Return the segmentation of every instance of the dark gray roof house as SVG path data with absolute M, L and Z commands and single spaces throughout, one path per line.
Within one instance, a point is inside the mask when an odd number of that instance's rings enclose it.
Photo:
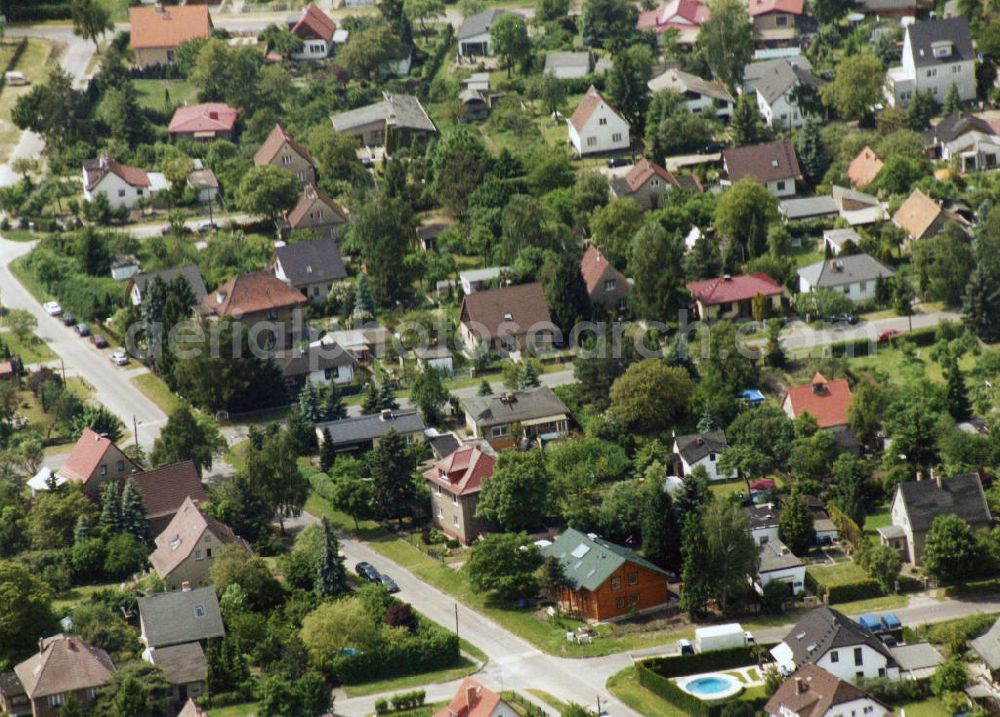
M 897 666 L 893 657 L 889 650 L 881 640 L 871 632 L 838 611 L 824 606 L 815 609 L 805 614 L 777 647 L 772 650 L 772 655 L 783 646 L 790 650 L 791 660 L 797 668 L 805 664 L 815 664 L 832 649 L 853 647 L 866 645 L 885 658 L 888 666 Z
M 280 246 L 275 249 L 272 261 L 276 274 L 295 288 L 301 289 L 310 285 L 323 282 L 337 281 L 346 278 L 347 272 L 343 264 L 337 239 L 330 237 Z
M 417 97 L 411 95 L 383 92 L 383 101 L 343 112 L 332 116 L 331 121 L 335 129 L 340 132 L 348 132 L 378 122 L 384 122 L 390 128 L 437 132 L 436 128 Z
M 386 410 L 379 413 L 362 415 L 334 421 L 317 424 L 316 428 L 320 441 L 325 440 L 324 433 L 328 434 L 336 452 L 364 452 L 371 449 L 377 442 L 391 431 L 401 434 L 410 442 L 417 440 L 423 441 L 426 426 L 418 411 L 414 410 L 393 411 Z
M 286 380 L 297 381 L 317 372 L 326 372 L 334 368 L 351 367 L 353 376 L 353 369 L 357 363 L 357 358 L 334 341 L 333 343 L 312 344 L 303 349 L 295 348 L 275 357 L 275 362 Z
M 507 14 L 513 14 L 509 11 L 497 8 L 492 8 L 469 16 L 465 18 L 457 33 L 457 39 L 460 41 L 476 37 L 488 33 L 494 22 L 501 16 Z
M 705 433 L 681 436 L 675 437 L 675 445 L 676 451 L 688 465 L 693 465 L 710 454 L 724 452 L 729 446 L 723 430 L 715 430 Z
M 774 73 L 780 65 L 790 65 L 801 70 L 811 71 L 812 65 L 805 55 L 800 54 L 786 57 L 761 60 L 747 64 L 744 69 L 743 87 L 745 91 L 752 92 L 756 89 L 756 85 L 766 77 Z
M 793 63 L 787 58 L 782 58 L 776 61 L 771 61 L 754 81 L 754 88 L 770 106 L 778 99 L 797 85 L 802 84 L 816 88 L 824 84 L 823 80 L 812 74 L 809 68 L 800 63 Z
M 138 598 L 141 634 L 146 645 L 155 649 L 224 636 L 225 632 L 215 588 L 209 586 L 195 589 L 184 589 Z
M 947 144 L 967 133 L 976 131 L 991 135 L 996 134 L 994 127 L 988 122 L 982 118 L 959 111 L 957 111 L 944 118 L 936 125 L 924 132 L 925 139 L 934 144 Z
M 965 61 L 976 60 L 968 19 L 964 17 L 954 17 L 948 19 L 919 22 L 908 26 L 907 31 L 914 63 L 917 68 L 928 67 L 944 64 L 949 65 Z M 935 56 L 934 45 L 944 42 L 951 42 L 951 53 L 944 57 Z
M 797 270 L 801 280 L 808 283 L 811 289 L 823 288 L 828 289 L 833 289 L 860 282 L 874 281 L 879 278 L 886 279 L 893 276 L 894 272 L 869 255 L 864 253 L 844 256 L 838 256 L 834 259 L 820 261 Z
M 800 198 L 784 199 L 779 202 L 779 211 L 785 220 L 789 221 L 828 217 L 838 215 L 838 206 L 832 195 L 820 195 L 822 196 Z
M 971 647 L 980 657 L 991 673 L 996 673 L 1000 672 L 1000 620 L 997 620 L 986 633 L 981 636 L 970 641 Z
M 207 659 L 200 642 L 190 642 L 172 646 L 157 648 L 149 652 L 149 658 L 150 662 L 160 668 L 167 681 L 174 686 L 206 681 L 207 677 Z
M 939 516 L 955 514 L 971 526 L 976 527 L 990 524 L 992 519 L 979 475 L 974 472 L 936 480 L 907 481 L 899 484 L 895 501 L 900 500 L 909 518 L 909 523 L 914 531 L 924 531 L 929 530 L 934 520 Z
M 196 306 L 200 305 L 208 292 L 198 266 L 195 263 L 153 271 L 143 271 L 136 274 L 129 280 L 126 290 L 135 305 L 140 304 L 147 285 L 157 277 L 161 278 L 166 283 L 171 283 L 176 277 L 181 276 L 187 281 L 194 295 Z
M 510 392 L 498 395 L 469 397 L 460 402 L 468 418 L 481 428 L 559 416 L 565 418 L 569 416 L 570 410 L 548 386 L 542 386 L 534 389 Z

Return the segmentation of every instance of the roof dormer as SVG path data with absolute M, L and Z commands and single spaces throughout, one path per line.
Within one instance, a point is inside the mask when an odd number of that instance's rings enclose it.
M 940 59 L 951 57 L 954 53 L 954 44 L 951 40 L 943 39 L 931 43 L 932 52 L 934 57 Z

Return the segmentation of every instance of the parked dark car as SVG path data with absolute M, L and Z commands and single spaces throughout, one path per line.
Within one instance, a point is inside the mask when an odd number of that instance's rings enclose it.
M 821 535 L 816 537 L 816 542 L 815 540 L 817 546 L 830 546 L 833 542 L 831 536 L 827 535 Z
M 379 574 L 379 580 L 389 593 L 397 593 L 400 589 L 393 579 L 387 575 L 383 574 Z
M 360 562 L 355 567 L 356 574 L 365 579 L 371 582 L 377 583 L 380 582 L 380 574 L 372 565 L 366 562 Z
M 80 323 L 76 324 L 75 329 L 80 337 L 86 337 L 90 335 L 89 326 L 85 323 Z
M 837 314 L 830 317 L 830 320 L 835 323 L 846 323 L 850 325 L 855 325 L 858 321 L 858 317 L 854 314 L 850 312 L 845 312 Z
M 91 337 L 92 342 L 97 348 L 101 349 L 105 348 L 109 345 L 107 341 L 101 334 L 96 334 Z
M 61 318 L 64 325 L 68 327 L 73 327 L 76 323 L 76 319 L 74 315 L 70 313 L 64 313 Z
M 714 141 L 704 146 L 699 150 L 699 154 L 711 154 L 720 153 L 725 147 L 725 143 L 717 141 Z
M 607 166 L 610 168 L 623 167 L 632 164 L 631 158 L 627 157 L 612 157 L 607 159 Z

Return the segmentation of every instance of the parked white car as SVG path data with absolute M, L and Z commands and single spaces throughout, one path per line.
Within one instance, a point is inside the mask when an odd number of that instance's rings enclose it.
M 129 363 L 129 359 L 127 354 L 123 350 L 119 350 L 112 353 L 110 357 L 115 364 L 119 366 L 124 366 Z
M 43 308 L 49 316 L 59 316 L 62 312 L 62 308 L 58 301 L 51 301 L 44 304 Z
M 217 227 L 212 221 L 208 220 L 204 220 L 199 222 L 196 226 L 196 231 L 200 233 L 206 233 L 211 231 Z

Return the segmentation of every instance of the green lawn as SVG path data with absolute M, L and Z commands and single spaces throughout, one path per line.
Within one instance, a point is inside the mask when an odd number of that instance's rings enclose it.
M 18 98 L 32 90 L 31 85 L 17 87 L 5 85 L 0 92 L 0 162 L 7 161 L 20 139 L 21 131 L 11 123 L 11 112 Z M 33 84 L 44 80 L 48 70 L 48 63 L 52 50 L 52 44 L 47 40 L 32 37 L 28 39 L 27 47 L 11 70 L 22 72 Z
M 901 714 L 905 709 L 906 717 L 943 717 L 949 714 L 944 704 L 940 699 L 934 698 L 929 698 L 923 701 L 899 705 L 897 712 Z
M 35 334 L 31 334 L 23 341 L 11 331 L 0 332 L 0 338 L 14 354 L 18 355 L 25 364 L 33 364 L 58 360 L 59 356 L 44 342 L 39 339 Z
M 32 295 L 39 303 L 45 303 L 54 299 L 55 297 L 46 291 L 36 280 L 33 274 L 27 270 L 25 265 L 27 260 L 30 255 L 25 255 L 16 259 L 8 265 L 10 270 L 18 280 Z M 0 139 L 0 146 L 2 146 L 2 139 Z
M 404 691 L 430 684 L 444 683 L 459 679 L 480 670 L 477 664 L 463 657 L 459 666 L 426 673 L 422 673 L 350 685 L 344 685 L 344 690 L 349 698 L 358 697 L 393 691 Z
M 101 583 L 74 587 L 67 591 L 56 596 L 53 600 L 53 610 L 59 618 L 64 614 L 69 612 L 73 607 L 89 598 L 94 593 L 106 589 L 117 589 L 122 581 L 113 581 L 106 583 Z
M 612 676 L 607 682 L 606 687 L 612 694 L 634 710 L 643 715 L 677 715 L 678 711 L 674 705 L 659 697 L 639 684 L 635 667 L 630 667 Z
M 549 693 L 540 689 L 528 688 L 526 691 L 541 700 L 561 713 L 569 706 L 569 704 Z
M 137 92 L 139 105 L 143 107 L 160 111 L 166 111 L 173 107 L 195 101 L 197 97 L 197 88 L 191 83 L 186 80 L 150 79 L 135 79 L 133 84 Z
M 255 717 L 257 713 L 257 703 L 244 703 L 242 704 L 232 705 L 208 710 L 209 717 Z
M 747 488 L 746 482 L 741 480 L 735 480 L 733 481 L 722 481 L 710 483 L 709 487 L 712 492 L 717 498 L 728 499 L 733 493 L 746 492 Z
M 170 415 L 182 405 L 182 401 L 175 395 L 159 377 L 151 373 L 147 373 L 132 378 L 131 383 L 137 387 L 141 392 L 161 409 L 165 414 Z

